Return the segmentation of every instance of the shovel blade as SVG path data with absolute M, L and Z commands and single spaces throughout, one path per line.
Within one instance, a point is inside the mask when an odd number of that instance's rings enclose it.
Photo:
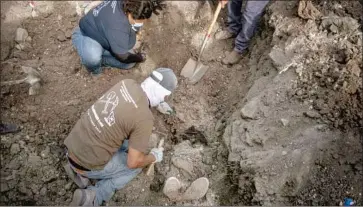
M 196 61 L 191 58 L 187 61 L 187 62 L 183 68 L 181 72 L 181 75 L 186 78 L 191 78 L 193 75 L 197 65 L 197 61 Z
M 182 70 L 181 75 L 187 78 L 188 78 L 190 83 L 193 84 L 197 83 L 204 75 L 209 68 L 210 67 L 206 66 L 199 62 L 199 63 L 196 61 L 190 58 Z

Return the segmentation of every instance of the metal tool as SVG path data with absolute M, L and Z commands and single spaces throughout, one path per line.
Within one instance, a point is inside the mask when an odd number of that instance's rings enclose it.
M 205 48 L 208 41 L 210 39 L 212 30 L 215 23 L 219 15 L 222 6 L 220 2 L 214 14 L 214 15 L 213 19 L 206 34 L 201 48 L 199 54 L 197 61 L 196 61 L 191 58 L 187 61 L 186 65 L 182 68 L 181 75 L 189 79 L 190 84 L 194 84 L 200 80 L 209 68 L 209 67 L 203 64 L 202 64 L 200 60 Z

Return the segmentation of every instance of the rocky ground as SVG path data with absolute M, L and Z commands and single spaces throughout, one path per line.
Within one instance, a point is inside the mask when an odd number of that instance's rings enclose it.
M 261 28 L 252 42 L 249 54 L 238 64 L 232 67 L 222 66 L 221 59 L 225 56 L 224 51 L 232 50 L 232 41 L 210 41 L 202 61 L 211 67 L 199 83 L 191 85 L 180 77 L 180 85 L 169 101 L 176 111 L 176 115 L 169 117 L 155 111 L 156 125 L 150 140 L 150 147 L 157 145 L 160 138 L 166 138 L 164 162 L 156 165 L 152 176 L 141 174 L 123 189 L 116 193 L 108 205 L 339 205 L 346 196 L 352 198 L 358 205 L 362 205 L 362 117 L 362 21 L 360 13 L 362 6 L 359 1 L 317 1 L 313 3 L 322 15 L 315 20 L 304 20 L 297 16 L 297 1 L 276 1 L 269 6 L 261 22 Z M 33 10 L 26 1 L 11 2 L 1 1 L 1 81 L 20 79 L 25 76 L 21 72 L 21 66 L 33 67 L 40 72 L 44 81 L 39 94 L 30 97 L 28 84 L 1 87 L 1 121 L 18 124 L 21 128 L 20 133 L 1 136 L 1 205 L 68 205 L 76 187 L 67 177 L 62 167 L 65 162 L 63 141 L 81 114 L 109 88 L 123 78 L 133 78 L 140 81 L 157 67 L 170 67 L 178 74 L 189 58 L 196 55 L 207 25 L 215 7 L 213 3 L 197 1 L 169 1 L 164 12 L 147 22 L 140 37 L 140 46 L 148 55 L 146 62 L 129 71 L 106 69 L 100 78 L 92 78 L 80 64 L 79 59 L 71 43 L 71 34 L 78 21 L 85 2 L 36 2 Z M 197 200 L 173 201 L 166 197 L 162 191 L 166 179 L 172 176 L 177 177 L 182 185 L 182 193 L 196 178 L 205 177 L 209 178 L 210 187 L 205 197 Z M 225 11 L 215 29 L 224 27 Z M 24 28 L 26 32 L 18 30 L 18 36 L 14 38 L 17 28 Z

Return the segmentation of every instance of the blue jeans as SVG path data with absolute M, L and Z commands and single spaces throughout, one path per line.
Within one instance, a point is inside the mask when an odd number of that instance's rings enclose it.
M 107 66 L 114 67 L 122 69 L 129 69 L 133 67 L 136 63 L 123 63 L 116 59 L 109 51 L 104 49 L 97 41 L 89 37 L 85 36 L 82 32 L 78 26 L 74 31 L 72 35 L 72 42 L 78 53 L 81 59 L 82 64 L 88 69 L 88 71 L 94 74 L 98 74 L 102 72 L 101 66 Z
M 91 171 L 84 171 L 83 176 L 87 177 L 91 179 L 99 179 L 95 186 L 89 186 L 88 189 L 96 191 L 95 205 L 102 205 L 102 201 L 109 201 L 112 197 L 115 191 L 122 188 L 140 173 L 142 170 L 141 168 L 135 169 L 129 169 L 127 166 L 127 160 L 128 140 L 124 140 L 123 144 L 119 150 L 115 153 L 110 161 L 106 165 L 103 170 Z
M 256 29 L 261 16 L 265 8 L 269 1 L 270 0 L 257 0 L 253 1 L 251 0 L 247 0 L 246 6 L 242 14 L 242 7 L 242 0 L 230 0 L 228 3 L 228 30 L 233 34 L 237 35 L 235 41 L 235 46 L 234 50 L 241 53 L 247 49 Z

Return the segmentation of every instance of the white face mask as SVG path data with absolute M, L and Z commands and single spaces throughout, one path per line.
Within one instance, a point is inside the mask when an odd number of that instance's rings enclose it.
M 142 28 L 143 24 L 144 23 L 135 23 L 131 25 L 133 30 L 136 32 L 137 32 Z
M 158 106 L 161 102 L 163 102 L 165 97 L 171 94 L 171 92 L 166 89 L 150 77 L 148 77 L 141 85 L 142 88 L 146 94 L 149 100 L 151 106 L 154 107 Z

